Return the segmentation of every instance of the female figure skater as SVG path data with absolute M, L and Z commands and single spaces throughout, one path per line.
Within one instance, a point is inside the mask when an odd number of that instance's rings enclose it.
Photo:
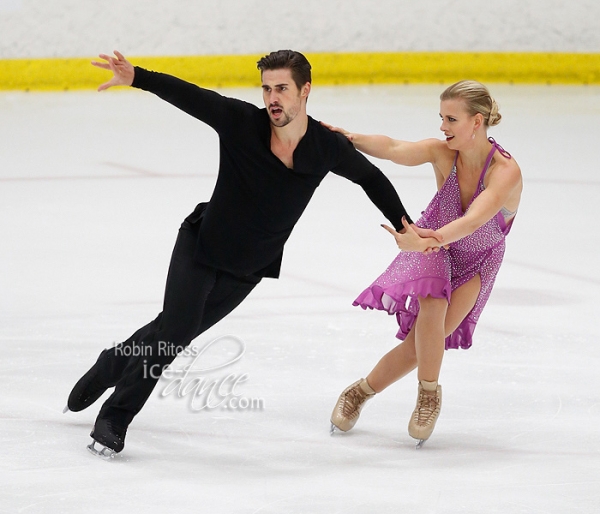
M 346 136 L 358 150 L 375 157 L 390 160 L 400 165 L 413 166 L 431 162 L 439 190 L 416 225 L 437 231 L 444 238 L 441 243 L 432 238 L 421 238 L 407 223 L 403 234 L 384 226 L 394 236 L 401 251 L 385 272 L 355 300 L 353 305 L 395 313 L 400 327 L 397 337 L 404 341 L 383 357 L 368 375 L 346 388 L 340 396 L 331 416 L 331 430 L 348 431 L 354 426 L 366 401 L 417 367 L 418 397 L 408 428 L 409 435 L 418 440 L 417 447 L 430 437 L 440 412 L 442 392 L 438 382 L 444 350 L 451 348 L 469 348 L 477 321 L 489 297 L 504 255 L 505 241 L 518 207 L 522 189 L 521 170 L 511 155 L 487 135 L 487 128 L 498 124 L 501 118 L 497 104 L 485 86 L 475 81 L 461 81 L 447 88 L 441 95 L 440 113 L 445 140 L 428 139 L 417 142 L 405 142 L 378 135 L 361 135 L 330 127 Z

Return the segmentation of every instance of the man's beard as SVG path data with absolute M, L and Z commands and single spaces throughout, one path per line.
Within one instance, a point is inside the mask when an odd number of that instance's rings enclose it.
M 290 123 L 294 118 L 287 113 L 283 111 L 282 110 L 282 115 L 279 119 L 275 120 L 271 117 L 271 124 L 279 128 L 284 127 Z

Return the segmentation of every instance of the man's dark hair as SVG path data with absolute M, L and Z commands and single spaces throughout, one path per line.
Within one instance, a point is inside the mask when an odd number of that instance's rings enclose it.
M 311 82 L 311 65 L 303 54 L 292 50 L 279 50 L 271 53 L 261 58 L 257 63 L 257 68 L 261 71 L 261 75 L 266 70 L 290 69 L 292 77 L 299 90 L 306 82 Z

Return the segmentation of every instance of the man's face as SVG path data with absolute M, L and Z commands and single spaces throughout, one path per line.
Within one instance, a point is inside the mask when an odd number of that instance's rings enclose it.
M 301 110 L 310 90 L 309 82 L 299 89 L 293 79 L 289 69 L 278 69 L 276 70 L 265 70 L 262 74 L 262 79 L 263 99 L 269 115 L 271 123 L 276 127 L 284 127 L 294 120 L 297 115 Z

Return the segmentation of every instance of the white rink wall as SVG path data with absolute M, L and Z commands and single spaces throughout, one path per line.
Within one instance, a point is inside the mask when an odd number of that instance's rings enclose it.
M 169 1 L 115 0 L 0 0 L 0 59 L 63 57 L 85 57 L 117 48 L 129 55 L 147 56 L 180 55 L 220 55 L 261 53 L 280 48 L 292 48 L 307 52 L 395 52 L 428 51 L 574 52 L 600 53 L 600 0 L 501 0 L 494 2 L 467 0 L 352 0 L 305 0 L 301 2 L 282 0 L 173 0 Z

